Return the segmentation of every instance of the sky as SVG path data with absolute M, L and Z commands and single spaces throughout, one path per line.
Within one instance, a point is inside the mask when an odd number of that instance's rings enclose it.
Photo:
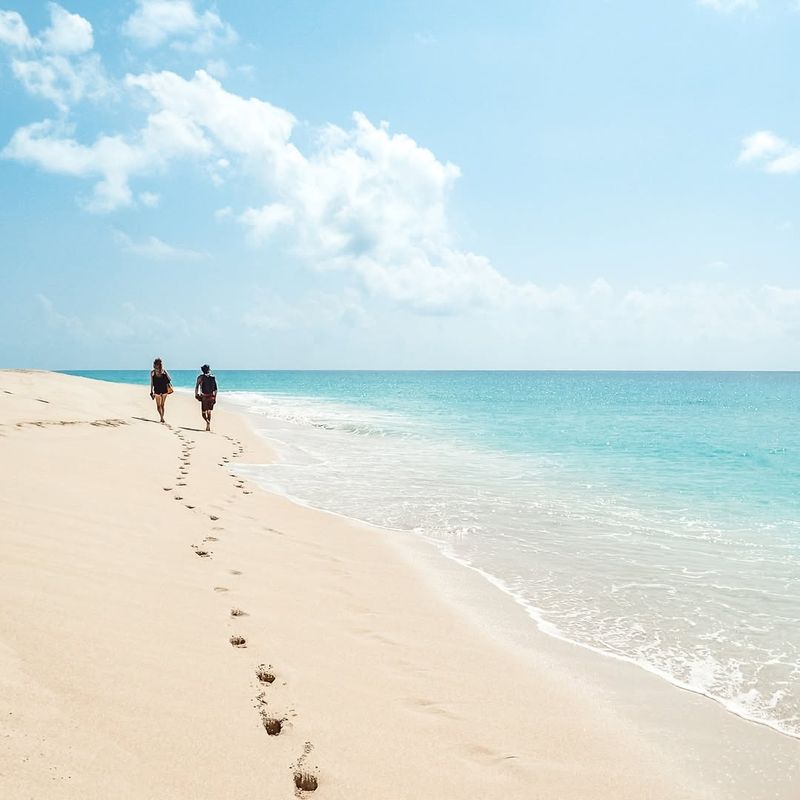
M 797 369 L 800 340 L 800 280 L 798 276 L 800 161 L 800 0 L 501 0 L 494 4 L 449 0 L 222 0 L 0 1 L 0 367 L 68 369 L 144 369 L 159 355 L 168 368 L 273 369 Z

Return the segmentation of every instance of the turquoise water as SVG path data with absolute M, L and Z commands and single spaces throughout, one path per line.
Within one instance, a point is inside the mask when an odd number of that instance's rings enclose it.
M 797 736 L 800 730 L 800 373 L 216 372 L 222 393 L 252 414 L 281 457 L 278 464 L 249 468 L 262 484 L 313 505 L 395 529 L 413 531 L 435 543 L 445 555 L 475 569 L 527 609 L 533 622 L 547 633 L 635 663 L 675 683 L 717 699 L 734 712 Z M 147 383 L 147 372 L 80 373 L 108 380 Z M 177 386 L 193 387 L 196 373 L 172 372 Z

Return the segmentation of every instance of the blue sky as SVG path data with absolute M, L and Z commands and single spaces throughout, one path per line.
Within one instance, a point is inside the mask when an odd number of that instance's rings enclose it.
M 94 0 L 54 3 L 24 0 L 0 10 L 0 233 L 2 237 L 0 365 L 57 368 L 135 368 L 160 355 L 176 369 L 208 361 L 220 368 L 795 369 L 800 341 L 798 276 L 800 139 L 796 101 L 800 4 L 791 0 L 674 0 L 659 2 L 394 2 L 135 0 L 110 4 Z

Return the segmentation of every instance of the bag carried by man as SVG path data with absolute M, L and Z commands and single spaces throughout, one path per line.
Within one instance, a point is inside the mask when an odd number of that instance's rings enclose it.
M 201 393 L 207 395 L 212 394 L 217 391 L 217 385 L 215 377 L 209 374 L 205 374 L 201 376 Z

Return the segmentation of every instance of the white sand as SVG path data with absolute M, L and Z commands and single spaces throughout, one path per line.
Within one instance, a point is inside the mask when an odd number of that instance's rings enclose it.
M 693 769 L 684 747 L 652 720 L 639 724 L 635 708 L 617 708 L 612 693 L 601 693 L 561 668 L 558 654 L 538 659 L 499 645 L 450 605 L 380 532 L 292 504 L 231 477 L 237 460 L 263 462 L 270 455 L 242 417 L 224 409 L 215 413 L 215 433 L 202 432 L 198 403 L 178 392 L 167 400 L 167 426 L 159 425 L 146 389 L 50 374 L 0 371 L 0 798 L 292 798 L 296 769 L 315 774 L 320 787 L 308 797 L 401 800 L 407 798 L 537 798 L 557 800 L 732 797 L 706 769 Z M 269 665 L 276 681 L 262 685 L 255 676 L 259 664 Z M 283 721 L 280 735 L 267 735 L 261 716 Z M 231 635 L 246 637 L 246 647 L 232 647 Z

